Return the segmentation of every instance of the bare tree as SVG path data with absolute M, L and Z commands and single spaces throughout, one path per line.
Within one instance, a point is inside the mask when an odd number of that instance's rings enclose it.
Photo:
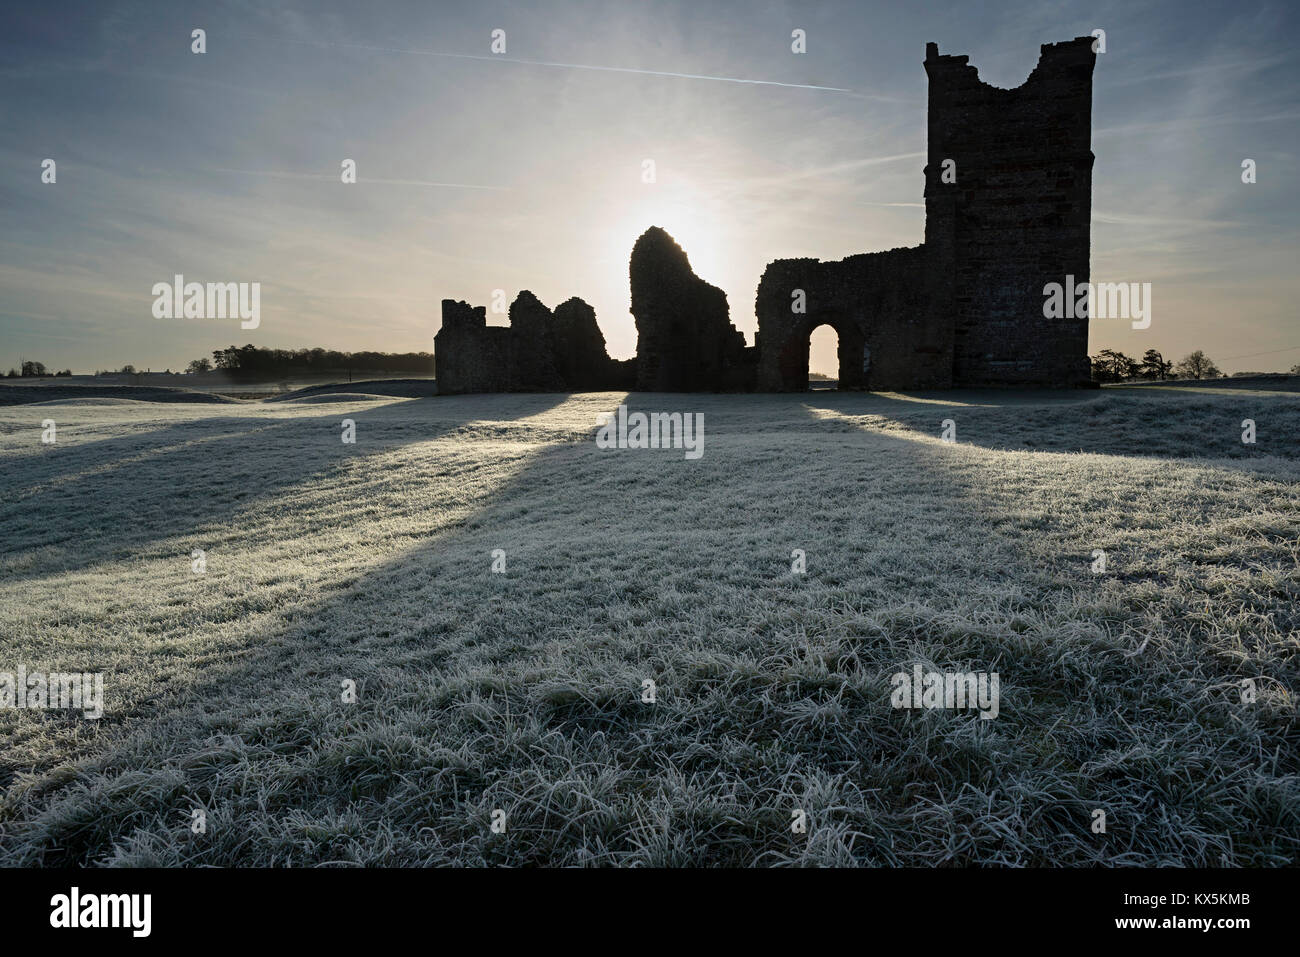
M 1219 377 L 1223 374 L 1214 363 L 1200 350 L 1196 350 L 1178 362 L 1173 369 L 1176 378 L 1206 379 Z

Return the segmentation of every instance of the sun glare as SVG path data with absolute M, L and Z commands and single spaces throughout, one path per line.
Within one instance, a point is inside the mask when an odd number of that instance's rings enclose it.
M 679 180 L 672 184 L 660 183 L 644 185 L 645 194 L 628 205 L 620 215 L 614 238 L 615 248 L 630 251 L 637 238 L 652 226 L 662 227 L 685 251 L 695 274 L 716 283 L 723 270 L 725 251 L 717 218 L 712 213 L 707 198 L 689 182 Z

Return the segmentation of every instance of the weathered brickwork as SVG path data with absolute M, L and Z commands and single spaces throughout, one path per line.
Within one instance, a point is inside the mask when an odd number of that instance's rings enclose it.
M 510 329 L 505 327 L 487 327 L 486 322 L 486 307 L 472 306 L 462 301 L 442 300 L 442 325 L 435 337 L 435 372 L 439 394 L 509 391 L 508 364 Z
M 1043 315 L 1043 285 L 1073 275 L 1077 284 L 1089 278 L 1091 191 L 1091 80 L 1095 57 L 1090 36 L 1042 47 L 1039 64 L 1021 87 L 1007 91 L 984 84 L 965 56 L 943 56 L 929 43 L 925 65 L 929 77 L 928 160 L 925 169 L 926 234 L 923 246 L 851 257 L 841 261 L 778 260 L 767 267 L 756 296 L 760 358 L 757 387 L 764 390 L 806 389 L 808 338 L 814 328 L 829 323 L 839 334 L 841 388 L 887 389 L 993 385 L 1075 386 L 1088 384 L 1087 318 L 1046 320 Z M 806 298 L 806 313 L 796 313 L 794 298 L 800 288 Z
M 1064 281 L 1068 273 L 1081 283 L 1089 278 L 1092 152 L 1090 148 L 1093 54 L 1091 37 L 1043 46 L 1038 66 L 1019 89 L 1003 90 L 983 84 L 965 56 L 940 56 L 934 43 L 927 47 L 926 69 L 930 79 L 928 149 L 926 173 L 927 244 L 932 232 L 952 235 L 953 263 L 954 383 L 961 385 L 1037 384 L 1069 386 L 1087 382 L 1091 378 L 1087 353 L 1087 319 L 1051 320 L 1043 318 L 1043 284 Z M 943 158 L 956 159 L 956 184 L 939 181 Z
M 923 246 L 855 256 L 834 263 L 810 259 L 779 260 L 768 267 L 757 291 L 756 309 L 760 319 L 757 389 L 764 391 L 801 391 L 808 387 L 809 337 L 814 328 L 827 323 L 837 331 L 841 389 L 945 388 L 951 385 L 952 325 L 944 320 L 940 290 L 947 288 L 941 277 L 930 279 L 931 262 Z

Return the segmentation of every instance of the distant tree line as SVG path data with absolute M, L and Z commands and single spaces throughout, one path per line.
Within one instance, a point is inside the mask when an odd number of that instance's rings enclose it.
M 72 376 L 71 369 L 55 372 L 48 371 L 45 365 L 38 361 L 26 360 L 21 363 L 21 369 L 10 368 L 6 374 L 6 378 L 55 376 Z
M 233 346 L 213 351 L 211 359 L 203 358 L 192 360 L 184 371 L 190 375 L 219 371 L 236 378 L 261 379 L 281 378 L 292 375 L 332 374 L 345 372 L 399 374 L 415 376 L 429 376 L 434 374 L 434 361 L 432 352 L 396 353 L 372 352 L 345 352 L 320 348 L 291 350 L 259 348 L 249 344 L 242 347 Z M 58 376 L 72 376 L 70 369 L 54 373 L 39 361 L 24 360 L 20 369 L 10 368 L 7 378 Z M 96 370 L 95 375 L 137 375 L 141 372 L 132 364 L 126 364 L 119 370 Z
M 100 376 L 126 375 L 135 376 L 149 374 L 172 375 L 170 368 L 158 373 L 154 373 L 150 370 L 139 371 L 133 364 L 128 363 L 118 370 L 96 370 L 95 375 Z
M 433 354 L 429 352 L 403 353 L 363 352 L 348 353 L 320 348 L 291 350 L 259 348 L 249 344 L 242 347 L 233 346 L 213 352 L 211 361 L 205 358 L 192 361 L 185 371 L 192 374 L 215 370 L 222 371 L 234 377 L 255 379 L 281 377 L 288 375 L 321 374 L 349 371 L 359 372 L 403 373 L 415 376 L 433 375 Z
M 1200 350 L 1194 351 L 1176 363 L 1165 360 L 1161 353 L 1154 349 L 1147 350 L 1141 360 L 1134 359 L 1121 352 L 1106 349 L 1091 358 L 1092 378 L 1098 382 L 1115 382 L 1135 379 L 1156 380 L 1161 381 L 1169 379 L 1208 379 L 1223 376 L 1216 364 Z

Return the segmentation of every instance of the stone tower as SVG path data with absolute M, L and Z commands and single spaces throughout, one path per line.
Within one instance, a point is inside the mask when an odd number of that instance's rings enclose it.
M 925 169 L 926 247 L 936 269 L 952 274 L 953 385 L 1081 385 L 1091 379 L 1087 350 L 1087 318 L 1045 320 L 1043 285 L 1073 276 L 1077 285 L 1089 279 L 1092 152 L 1090 144 L 1094 55 L 1091 36 L 1042 46 L 1038 65 L 1019 88 L 1005 90 L 983 83 L 966 56 L 939 55 L 937 44 L 927 43 L 925 66 L 929 79 L 927 164 Z M 951 160 L 955 182 L 943 182 L 944 160 Z
M 797 391 L 807 388 L 809 335 L 821 325 L 831 325 L 838 333 L 841 389 L 938 389 L 953 386 L 1076 386 L 1089 384 L 1088 318 L 1046 319 L 1043 314 L 1045 284 L 1089 279 L 1092 152 L 1090 148 L 1093 54 L 1091 36 L 1042 46 L 1038 64 L 1022 86 L 1008 91 L 984 84 L 965 56 L 940 56 L 936 43 L 927 44 L 925 66 L 929 79 L 928 148 L 925 172 L 925 242 L 921 245 L 824 262 L 814 259 L 776 260 L 767 267 L 756 292 L 759 358 L 756 388 L 767 391 Z

